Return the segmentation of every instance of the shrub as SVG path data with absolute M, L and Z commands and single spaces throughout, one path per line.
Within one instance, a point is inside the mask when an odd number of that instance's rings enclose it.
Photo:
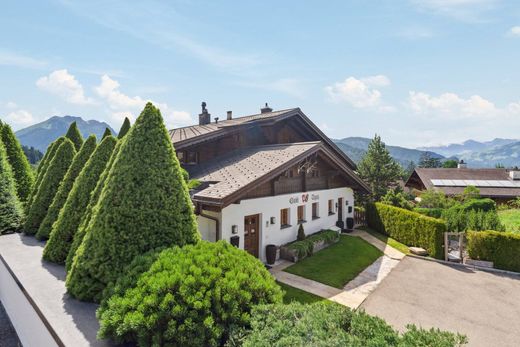
M 83 240 L 92 216 L 92 212 L 98 201 L 106 182 L 106 180 L 119 151 L 122 141 L 118 141 L 115 146 L 108 162 L 102 172 L 95 186 L 95 188 L 90 195 L 88 205 L 83 214 L 78 228 L 74 235 L 73 240 L 67 255 L 66 263 L 66 271 L 69 272 L 72 266 L 75 255 Z
M 59 188 L 36 234 L 36 238 L 40 240 L 46 240 L 49 236 L 54 223 L 58 218 L 60 212 L 67 199 L 70 192 L 77 177 L 90 157 L 96 146 L 96 136 L 91 134 L 81 147 L 79 151 L 75 156 L 67 172 L 59 186 Z
M 73 143 L 75 147 L 76 151 L 79 151 L 83 143 L 83 139 L 81 134 L 77 126 L 77 124 L 74 120 L 70 125 L 66 134 L 65 137 L 69 138 Z
M 74 237 L 87 208 L 92 193 L 98 181 L 110 158 L 117 141 L 113 136 L 109 136 L 102 141 L 92 154 L 76 180 L 56 221 L 53 225 L 49 240 L 46 245 L 43 254 L 43 258 L 50 261 L 61 264 L 65 262 L 71 246 Z M 82 148 L 87 144 L 89 140 L 86 141 Z
M 122 295 L 116 294 L 108 300 L 107 309 L 101 309 L 98 313 L 101 327 L 98 336 L 102 338 L 110 337 L 119 342 L 136 342 L 139 346 L 162 345 L 191 346 L 214 346 L 221 345 L 227 340 L 229 329 L 233 326 L 248 326 L 252 308 L 258 304 L 282 303 L 282 291 L 260 261 L 245 252 L 234 247 L 224 241 L 213 243 L 202 241 L 195 245 L 188 245 L 182 248 L 175 247 L 162 251 L 149 270 L 139 277 L 136 284 Z
M 51 161 L 32 204 L 31 206 L 24 225 L 24 231 L 28 234 L 35 234 L 46 215 L 47 211 L 55 196 L 60 184 L 73 160 L 76 153 L 73 143 L 69 139 L 65 139 L 56 151 L 56 153 Z
M 509 232 L 501 232 L 486 230 L 488 231 L 467 231 L 467 250 L 470 258 L 475 259 L 490 261 L 494 262 L 494 267 L 501 269 L 520 272 L 520 234 Z
M 311 304 L 303 304 L 295 302 L 287 305 L 265 305 L 254 307 L 251 319 L 250 329 L 239 328 L 233 329 L 228 346 L 232 347 L 275 346 L 279 347 L 300 346 L 389 346 L 410 347 L 414 346 L 451 347 L 459 346 L 467 342 L 464 336 L 432 329 L 428 331 L 419 329 L 412 325 L 408 326 L 408 330 L 402 336 L 383 320 L 377 317 L 370 316 L 362 311 L 353 311 L 346 307 L 336 304 L 320 302 Z M 429 343 L 424 345 L 417 341 Z
M 194 243 L 200 239 L 187 186 L 181 175 L 180 166 L 159 110 L 149 102 L 132 128 L 122 141 L 122 145 L 106 180 L 106 184 L 94 209 L 83 240 L 78 250 L 66 282 L 69 293 L 79 299 L 98 301 L 105 286 L 110 282 L 116 280 L 122 270 L 135 256 L 156 248 Z
M 307 237 L 303 240 L 299 240 L 291 243 L 287 245 L 287 248 L 295 251 L 297 256 L 299 260 L 312 255 L 315 243 L 321 242 L 322 241 L 327 244 L 339 241 L 339 236 L 338 232 L 331 230 L 323 230 Z
M 15 182 L 12 170 L 7 158 L 7 153 L 1 140 L 0 142 L 0 234 L 4 234 L 9 232 L 18 231 L 20 228 L 23 216 L 22 208 L 17 195 Z
M 101 140 L 102 140 L 107 137 L 111 136 L 112 134 L 111 130 L 109 128 L 105 128 L 105 130 L 102 136 Z
M 443 233 L 446 232 L 446 223 L 441 220 L 425 216 L 418 213 L 379 203 L 368 204 L 366 213 L 368 225 L 372 228 L 395 239 L 396 240 L 409 246 L 418 246 L 426 249 L 431 256 L 440 259 L 444 259 L 444 251 L 443 249 L 444 237 Z
M 443 209 L 441 208 L 427 208 L 417 207 L 413 209 L 413 211 L 421 214 L 427 216 L 435 218 L 441 218 L 443 211 Z
M 480 210 L 466 209 L 466 205 L 457 205 L 443 211 L 442 217 L 446 222 L 448 230 L 452 232 L 464 232 L 468 230 L 490 230 L 505 231 L 505 227 L 501 222 L 496 210 L 491 210 L 487 212 Z
M 0 128 L 1 130 L 1 140 L 3 143 L 7 156 L 8 161 L 12 169 L 13 176 L 15 180 L 16 190 L 19 200 L 24 204 L 28 199 L 35 180 L 32 168 L 18 140 L 14 134 L 11 128 L 8 124 L 2 124 Z
M 300 224 L 298 228 L 297 235 L 297 239 L 298 241 L 302 241 L 305 240 L 306 236 L 304 230 L 303 224 Z
M 432 189 L 427 190 L 420 193 L 420 201 L 418 202 L 418 206 L 424 208 L 449 208 L 457 202 L 452 199 L 448 198 L 443 191 Z
M 387 192 L 382 198 L 380 202 L 389 205 L 402 208 L 405 209 L 410 210 L 413 208 L 413 204 L 409 201 L 408 201 L 403 193 L 404 192 L 399 191 L 396 189 L 391 189 L 387 191 Z
M 487 212 L 488 211 L 495 211 L 497 210 L 497 206 L 494 200 L 493 200 L 489 198 L 483 198 L 479 199 L 473 199 L 469 200 L 463 204 L 463 207 L 465 211 L 474 210 L 479 210 Z
M 120 139 L 121 139 L 127 134 L 131 127 L 130 121 L 129 121 L 128 117 L 125 117 L 124 121 L 119 131 L 117 138 Z

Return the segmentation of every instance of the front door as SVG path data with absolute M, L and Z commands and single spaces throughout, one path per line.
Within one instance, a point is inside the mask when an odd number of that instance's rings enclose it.
M 244 219 L 244 249 L 252 255 L 258 258 L 259 254 L 259 214 L 255 215 L 247 216 Z
M 343 221 L 343 198 L 338 198 L 338 221 Z

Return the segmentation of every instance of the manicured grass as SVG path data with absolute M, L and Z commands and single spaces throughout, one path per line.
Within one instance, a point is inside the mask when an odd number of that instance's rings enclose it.
M 384 242 L 388 245 L 396 249 L 405 254 L 411 254 L 407 245 L 403 244 L 396 240 L 386 235 L 380 233 L 368 227 L 360 227 L 357 229 L 363 230 L 367 232 L 373 236 Z
M 285 293 L 283 300 L 286 304 L 296 301 L 302 303 L 307 303 L 305 304 L 312 303 L 322 301 L 327 299 L 325 299 L 297 288 L 288 285 L 280 282 L 276 282 L 282 289 Z
M 505 226 L 506 227 L 506 231 L 511 232 L 520 232 L 520 209 L 509 209 L 507 210 L 502 210 L 498 211 L 498 214 L 501 221 Z
M 355 277 L 378 258 L 384 254 L 376 248 L 360 238 L 343 235 L 341 235 L 339 242 L 330 246 L 303 260 L 285 269 L 284 271 L 338 288 L 343 288 L 344 285 Z

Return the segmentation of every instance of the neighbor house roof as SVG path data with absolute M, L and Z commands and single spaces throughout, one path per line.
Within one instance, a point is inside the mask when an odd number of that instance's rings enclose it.
M 449 195 L 454 195 L 461 194 L 466 186 L 475 186 L 479 188 L 481 196 L 490 197 L 502 197 L 507 198 L 520 196 L 520 181 L 514 181 L 509 178 L 509 170 L 500 168 L 493 169 L 487 168 L 480 169 L 466 168 L 416 168 L 406 183 L 407 187 L 419 189 L 429 189 L 434 188 L 442 191 Z
M 200 165 L 192 172 L 191 177 L 203 182 L 202 189 L 193 195 L 193 199 L 201 202 L 223 206 L 228 204 L 238 199 L 249 191 L 273 178 L 312 154 L 321 151 L 338 165 L 349 177 L 354 182 L 363 190 L 367 190 L 366 185 L 347 167 L 339 161 L 334 160 L 334 154 L 320 141 L 258 146 L 238 149 Z

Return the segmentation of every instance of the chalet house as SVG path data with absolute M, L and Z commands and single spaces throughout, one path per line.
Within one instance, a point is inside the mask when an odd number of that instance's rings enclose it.
M 265 245 L 273 244 L 278 246 L 295 240 L 299 224 L 303 224 L 306 235 L 337 225 L 344 228 L 347 218 L 353 218 L 354 192 L 367 193 L 370 188 L 355 174 L 355 164 L 298 108 L 274 111 L 266 105 L 259 114 L 235 118 L 230 110 L 225 120 L 212 119 L 203 102 L 198 125 L 170 130 L 170 136 L 182 166 L 189 172 L 191 178 L 200 180 L 202 184 L 191 193 L 202 238 L 211 241 L 226 240 L 265 261 Z
M 448 196 L 461 195 L 467 186 L 474 186 L 478 188 L 482 197 L 487 197 L 492 199 L 499 203 L 504 203 L 520 196 L 520 171 L 500 168 L 487 168 L 479 169 L 467 168 L 464 162 L 460 162 L 457 168 L 416 168 L 409 178 L 406 183 L 406 187 L 420 191 L 428 189 L 435 189 L 443 191 Z

